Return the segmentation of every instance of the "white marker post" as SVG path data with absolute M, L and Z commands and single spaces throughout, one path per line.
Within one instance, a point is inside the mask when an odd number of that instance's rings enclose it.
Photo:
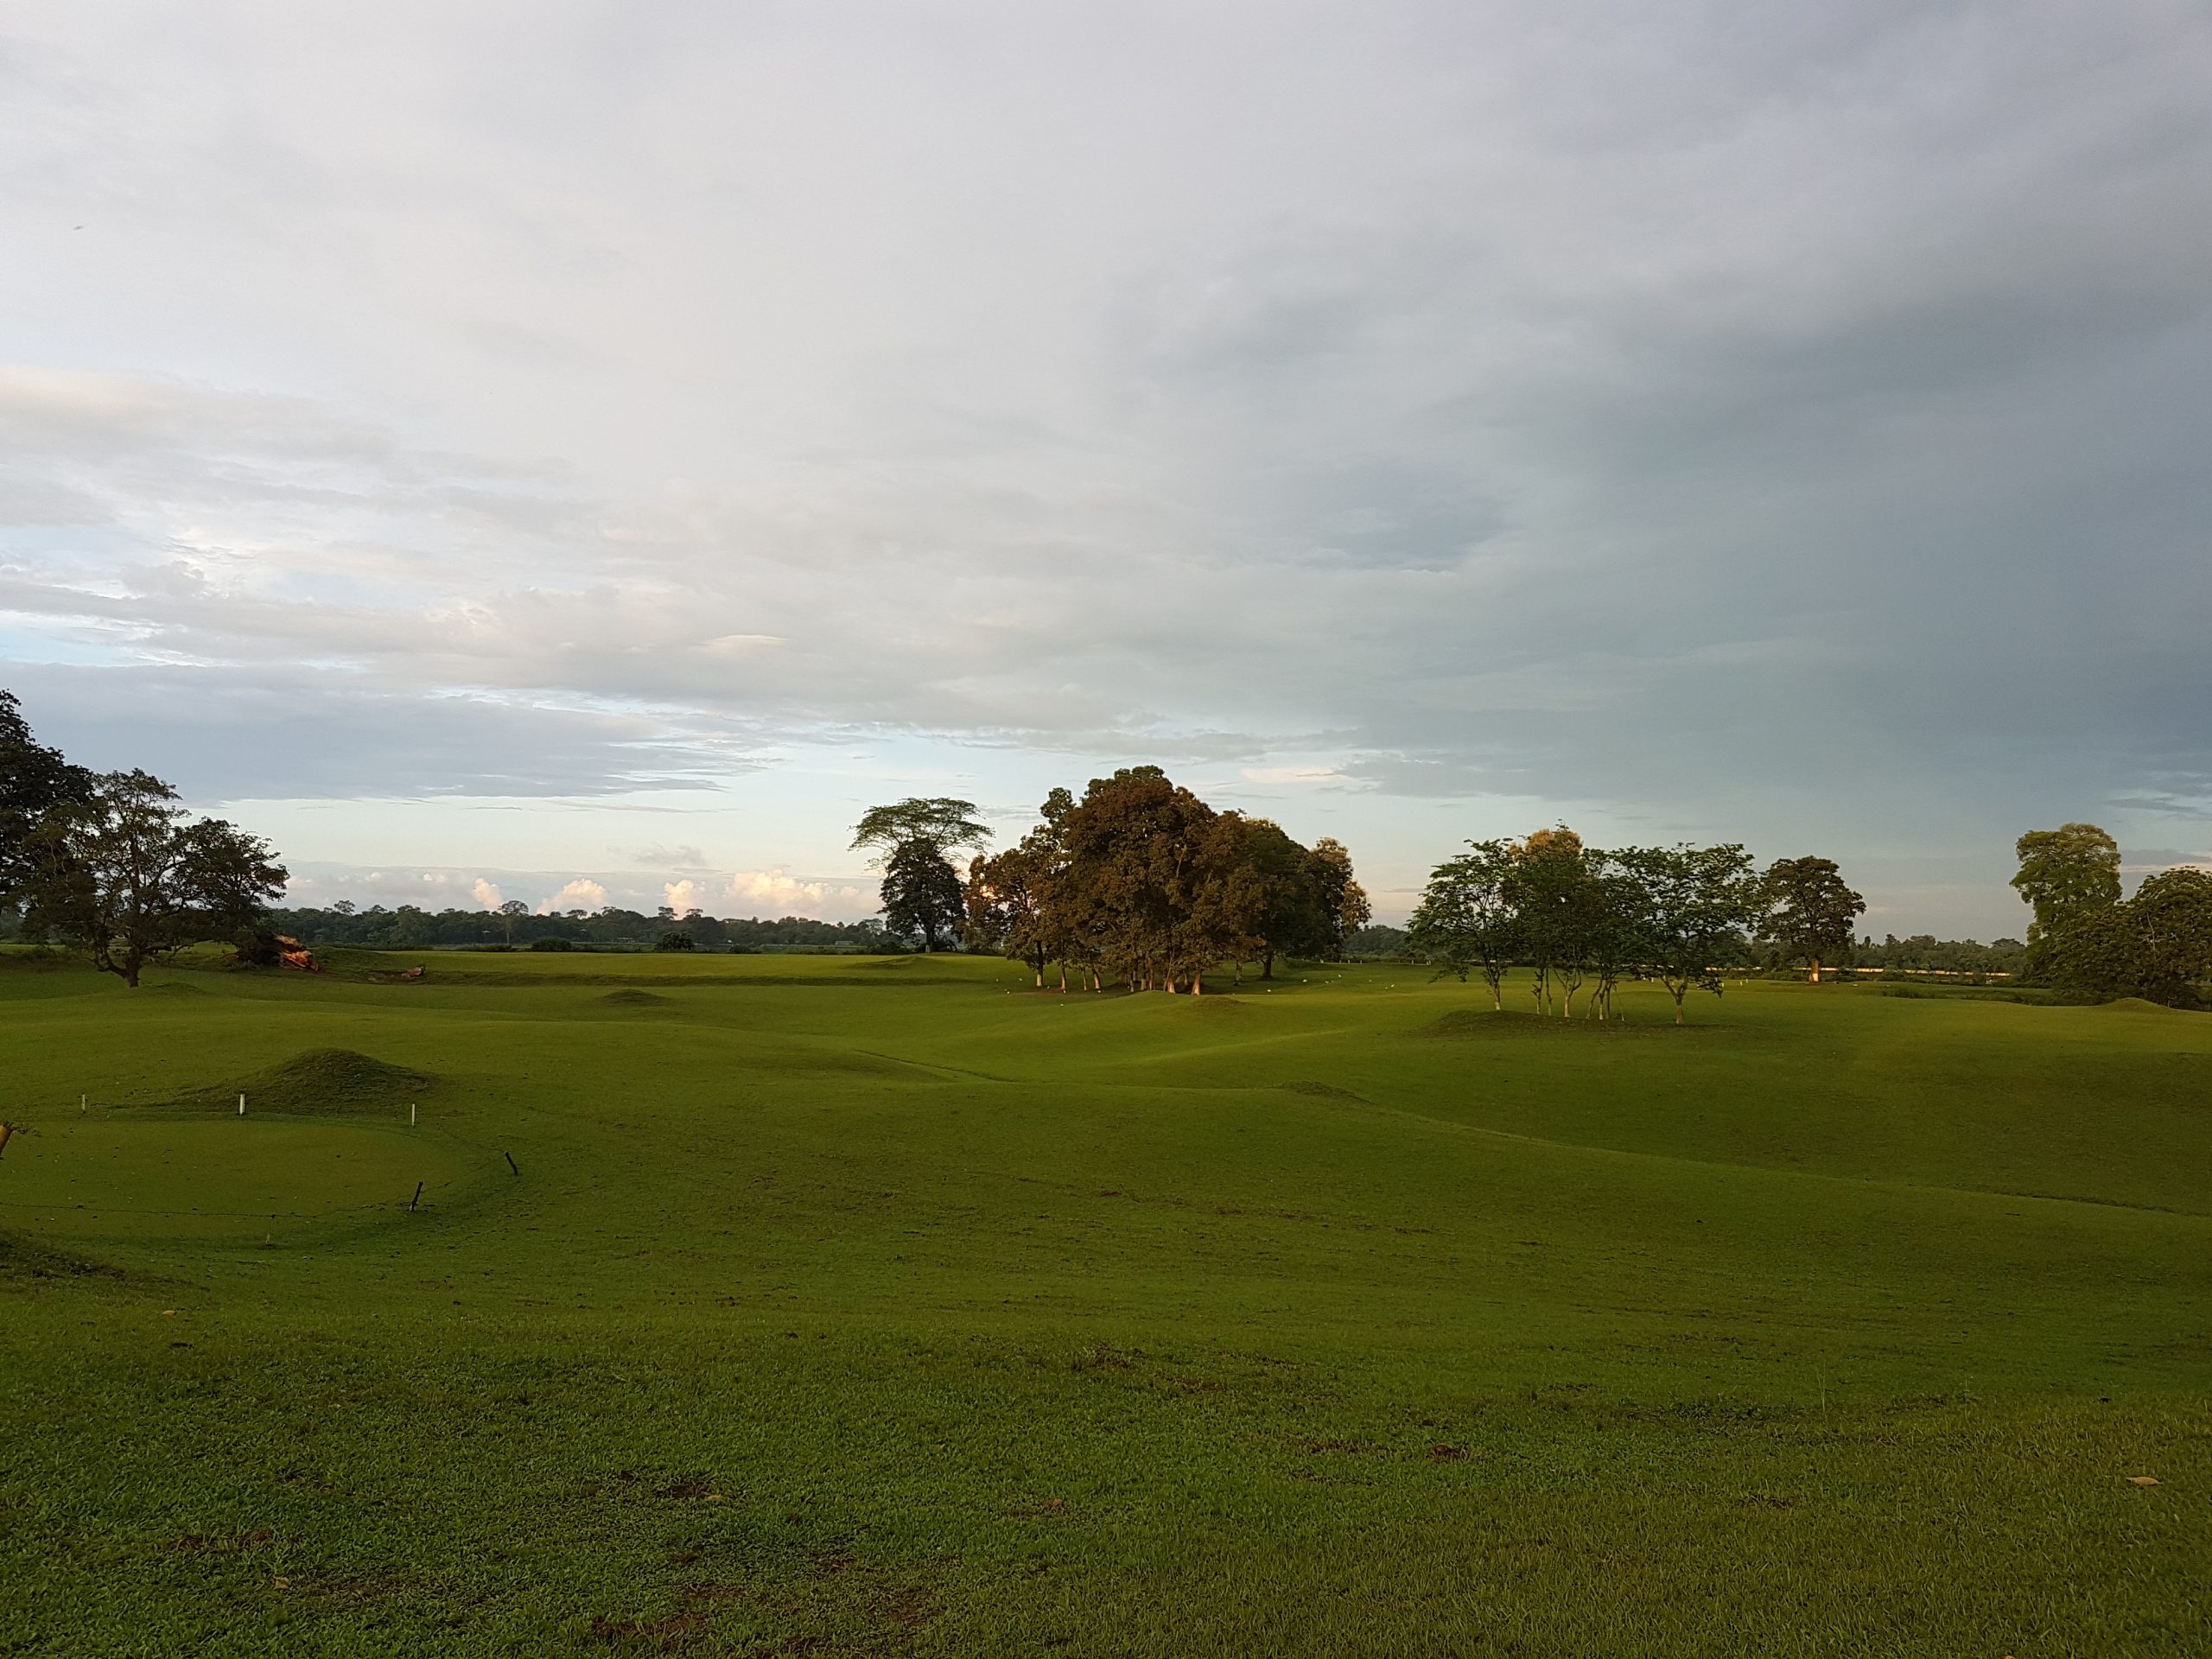
M 410 1127 L 416 1126 L 417 1120 L 417 1104 L 410 1102 Z
M 242 1091 L 238 1097 L 238 1115 L 242 1116 L 246 1114 L 246 1095 Z

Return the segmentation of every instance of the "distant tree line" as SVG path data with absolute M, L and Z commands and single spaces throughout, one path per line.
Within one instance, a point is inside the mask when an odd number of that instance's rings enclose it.
M 1481 978 L 1501 1011 L 1506 982 L 1517 968 L 1528 970 L 1535 1012 L 1573 1017 L 1577 995 L 1587 990 L 1586 1017 L 1611 1018 L 1615 991 L 1624 980 L 1657 980 L 1671 993 L 1679 1025 L 1691 989 L 1719 995 L 1725 969 L 1758 963 L 1802 964 L 1815 984 L 1824 965 L 1847 963 L 1864 899 L 1844 883 L 1834 861 L 1813 856 L 1779 860 L 1760 873 L 1741 845 L 1594 848 L 1563 824 L 1522 838 L 1479 841 L 1433 870 L 1407 931 L 1405 950 L 1448 976 Z
M 2025 948 L 2025 976 L 2032 982 L 2090 995 L 2136 996 L 2176 1007 L 2202 1007 L 2212 975 L 2212 873 L 2184 865 L 2145 878 L 2132 898 L 2123 898 L 2120 852 L 2113 837 L 2094 823 L 2070 823 L 2051 830 L 2030 831 L 2016 842 L 2020 868 L 2011 883 L 2033 911 Z
M 2021 941 L 2003 938 L 1985 944 L 1972 939 L 1948 941 L 1926 933 L 1901 939 L 1891 933 L 1878 944 L 1870 936 L 1862 939 L 1854 950 L 1853 966 L 1881 970 L 1888 976 L 1918 972 L 1948 976 L 1986 978 L 1994 976 L 2021 976 L 2026 969 L 2026 947 Z
M 0 918 L 19 938 L 60 941 L 85 950 L 96 968 L 136 987 L 147 963 L 200 939 L 229 939 L 251 959 L 273 960 L 275 948 L 264 925 L 267 903 L 282 893 L 288 876 L 265 842 L 222 820 L 194 818 L 182 808 L 174 787 L 141 769 L 95 773 L 35 741 L 14 694 L 0 689 Z
M 312 945 L 392 949 L 449 948 L 457 946 L 542 948 L 550 945 L 629 947 L 658 946 L 676 937 L 687 942 L 665 948 L 733 950 L 819 950 L 884 953 L 905 950 L 874 919 L 844 925 L 791 916 L 777 919 L 714 918 L 692 910 L 680 915 L 666 906 L 652 914 L 616 907 L 536 914 L 518 900 L 509 900 L 495 910 L 448 908 L 434 912 L 413 906 L 358 907 L 345 901 L 326 907 L 280 908 L 269 912 L 270 928 Z
M 1212 807 L 1148 765 L 1091 780 L 1082 796 L 1055 788 L 1040 808 L 1040 822 L 1010 849 L 987 853 L 989 835 L 967 801 L 917 799 L 873 810 L 858 828 L 855 843 L 878 848 L 885 872 L 885 925 L 931 950 L 958 944 L 1025 963 L 1040 989 L 1052 972 L 1064 992 L 1070 985 L 1204 994 L 1205 974 L 1227 966 L 1240 980 L 1248 963 L 1268 979 L 1279 958 L 1338 959 L 1350 933 L 1369 922 L 1371 910 L 1344 847 L 1327 837 L 1303 846 L 1272 821 Z M 972 851 L 963 878 L 952 856 L 962 849 Z

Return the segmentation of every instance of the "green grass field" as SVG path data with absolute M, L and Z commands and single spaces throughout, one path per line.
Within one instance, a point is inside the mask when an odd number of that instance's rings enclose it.
M 2199 1656 L 2212 1652 L 2212 1016 L 1749 983 L 1674 1030 L 1662 995 L 1627 992 L 1625 1027 L 1548 1025 L 1398 966 L 1334 967 L 1207 998 L 1034 995 L 1012 965 L 970 959 L 480 956 L 437 956 L 423 984 L 172 970 L 135 994 L 88 974 L 0 962 L 0 1115 L 30 1125 L 0 1162 L 0 1653 L 78 1656 L 694 1654 Z

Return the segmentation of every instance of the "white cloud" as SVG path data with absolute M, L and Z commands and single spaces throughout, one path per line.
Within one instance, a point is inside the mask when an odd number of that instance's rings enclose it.
M 707 890 L 701 883 L 689 878 L 664 885 L 664 904 L 679 918 L 695 912 L 704 912 Z
M 501 891 L 497 885 L 480 876 L 474 881 L 471 889 L 473 897 L 486 911 L 496 911 L 503 901 Z
M 540 915 L 563 913 L 570 910 L 579 909 L 590 912 L 607 908 L 608 890 L 599 882 L 587 879 L 571 880 L 539 906 L 537 913 Z

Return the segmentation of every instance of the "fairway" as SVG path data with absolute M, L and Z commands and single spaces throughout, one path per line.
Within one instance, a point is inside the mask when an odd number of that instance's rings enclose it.
M 1560 1022 L 1401 964 L 1306 966 L 1193 996 L 1034 993 L 1020 965 L 980 957 L 452 954 L 340 957 L 328 976 L 157 969 L 143 989 L 0 955 L 0 1116 L 29 1126 L 0 1156 L 0 1653 L 70 1656 L 657 1654 L 2202 1656 L 2212 1637 L 2212 1015 L 1747 982 L 1677 1027 L 1663 992 L 1626 988 L 1619 1026 Z M 420 983 L 368 977 L 427 959 Z

